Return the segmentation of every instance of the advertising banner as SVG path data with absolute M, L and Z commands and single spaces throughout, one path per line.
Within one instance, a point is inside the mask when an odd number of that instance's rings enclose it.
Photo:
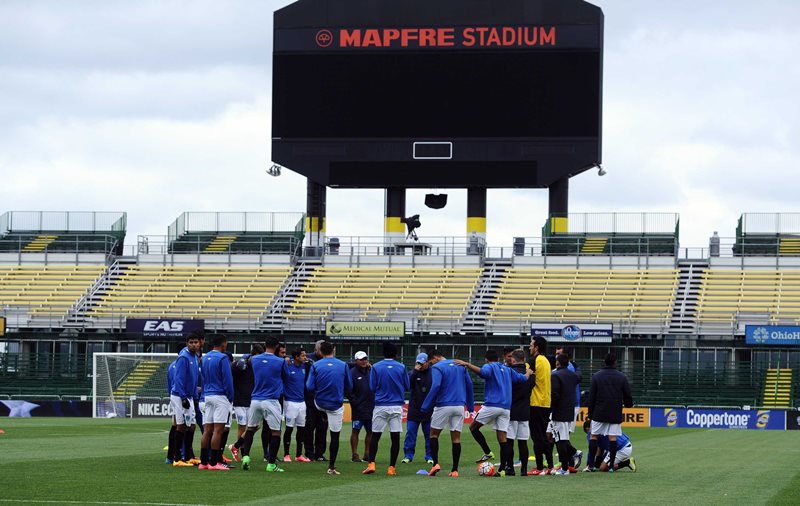
M 786 424 L 786 412 L 778 410 L 726 410 L 716 409 L 651 408 L 651 427 L 688 428 L 744 429 L 761 430 L 785 430 Z
M 746 344 L 751 345 L 792 346 L 800 346 L 800 326 L 782 326 L 760 325 L 745 325 Z
M 786 426 L 787 430 L 800 430 L 800 411 L 786 411 Z
M 623 408 L 623 427 L 650 427 L 650 408 Z M 582 407 L 579 412 L 576 422 L 580 425 L 586 420 L 588 411 L 586 407 Z
M 171 320 L 161 319 L 126 319 L 126 332 L 129 333 L 141 334 L 144 338 L 167 338 L 182 339 L 191 332 L 204 330 L 204 320 L 194 319 Z
M 35 400 L 0 400 L 0 417 L 92 417 L 92 401 L 41 401 Z
M 532 325 L 531 330 L 531 337 L 539 336 L 555 343 L 564 342 L 605 343 L 611 343 L 613 335 L 613 325 L 609 324 L 541 324 L 537 323 Z
M 326 336 L 334 340 L 371 341 L 390 341 L 399 340 L 405 333 L 405 322 L 344 322 L 328 321 L 326 324 Z
M 168 398 L 163 399 L 137 399 L 132 401 L 131 410 L 131 417 L 167 417 L 171 416 L 170 409 L 170 402 Z

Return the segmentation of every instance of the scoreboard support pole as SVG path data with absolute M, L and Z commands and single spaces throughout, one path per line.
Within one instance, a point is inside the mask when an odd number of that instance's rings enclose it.
M 472 187 L 467 189 L 467 211 L 466 232 L 468 238 L 477 237 L 479 244 L 485 245 L 486 239 L 486 220 L 487 198 L 487 189 L 484 187 Z
M 405 242 L 406 228 L 401 219 L 405 217 L 406 207 L 406 188 L 398 187 L 386 188 L 385 195 L 385 213 L 384 234 L 386 250 L 387 254 L 395 254 L 394 244 Z
M 307 256 L 321 256 L 324 248 L 325 242 L 326 198 L 326 186 L 308 179 L 307 184 L 307 209 L 305 225 L 305 243 L 304 254 Z
M 565 177 L 549 185 L 549 210 L 550 228 L 552 233 L 568 233 L 568 204 L 569 182 L 569 177 Z

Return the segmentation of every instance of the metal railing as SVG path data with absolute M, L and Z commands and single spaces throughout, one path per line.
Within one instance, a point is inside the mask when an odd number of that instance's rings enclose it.
M 118 248 L 119 240 L 115 237 L 104 235 L 81 236 L 79 235 L 60 237 L 51 243 L 45 246 L 41 249 L 33 250 L 26 249 L 26 247 L 36 236 L 18 235 L 0 239 L 0 253 L 37 253 L 41 254 L 60 253 L 99 253 L 108 254 L 121 252 Z
M 673 234 L 677 236 L 680 216 L 676 213 L 571 213 L 563 215 L 555 214 L 550 217 L 567 218 L 568 234 L 585 234 L 592 233 L 615 234 Z
M 127 212 L 64 212 L 42 211 L 9 211 L 0 216 L 0 234 L 12 232 L 49 231 L 70 232 L 116 232 L 125 233 L 127 220 Z
M 237 253 L 297 255 L 300 251 L 301 243 L 297 237 L 289 235 L 285 236 L 263 236 L 237 238 L 236 241 L 222 250 L 207 251 L 206 248 L 216 235 L 192 235 L 176 241 L 167 236 L 144 236 L 140 235 L 137 239 L 136 255 L 155 254 L 222 254 Z
M 168 228 L 167 238 L 174 240 L 187 233 L 205 233 L 228 232 L 252 233 L 265 232 L 293 232 L 302 234 L 305 226 L 304 222 L 305 214 L 297 212 L 183 212 Z
M 800 213 L 744 213 L 739 217 L 737 228 L 737 235 L 748 234 L 800 234 Z

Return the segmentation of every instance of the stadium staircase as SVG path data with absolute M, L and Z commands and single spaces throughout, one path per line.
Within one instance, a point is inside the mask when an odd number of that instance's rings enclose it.
M 791 405 L 792 395 L 792 369 L 767 369 L 762 400 L 763 407 L 780 408 L 789 408 Z
M 602 254 L 605 250 L 608 239 L 607 237 L 590 236 L 586 238 L 581 247 L 581 254 Z
M 784 236 L 780 237 L 779 250 L 779 255 L 784 256 L 800 256 L 800 237 Z
M 65 320 L 64 328 L 95 328 L 93 327 L 105 328 L 110 326 L 109 322 L 90 317 L 89 313 L 98 305 L 109 292 L 111 287 L 115 286 L 119 280 L 130 267 L 136 265 L 137 261 L 136 257 L 118 257 L 99 278 L 87 293 L 77 301 L 70 311 Z
M 224 252 L 229 250 L 232 243 L 236 242 L 237 236 L 235 235 L 218 235 L 213 238 L 209 244 L 205 247 L 204 252 Z
M 468 333 L 484 333 L 486 329 L 486 320 L 500 286 L 506 270 L 512 268 L 513 262 L 509 259 L 485 259 L 484 266 L 479 283 L 471 300 L 470 305 L 464 316 L 461 331 Z
M 709 267 L 709 262 L 702 260 L 685 260 L 678 263 L 678 286 L 673 307 L 669 330 L 670 334 L 693 334 L 696 329 L 697 306 L 703 272 Z
M 55 235 L 39 235 L 30 242 L 23 247 L 22 252 L 40 252 L 46 250 L 48 246 L 56 240 L 59 237 Z
M 303 288 L 314 271 L 317 267 L 321 266 L 321 261 L 317 259 L 310 259 L 298 261 L 280 289 L 262 319 L 261 330 L 266 331 L 279 331 L 283 329 L 291 330 L 293 322 L 296 327 L 298 322 L 294 322 L 286 318 L 287 311 L 293 306 L 294 302 L 302 292 Z
M 132 372 L 123 379 L 113 392 L 114 396 L 126 396 L 141 395 L 146 386 L 156 376 L 160 369 L 168 367 L 168 364 L 156 361 L 141 361 L 136 366 Z M 165 395 L 165 391 L 160 392 L 161 396 Z

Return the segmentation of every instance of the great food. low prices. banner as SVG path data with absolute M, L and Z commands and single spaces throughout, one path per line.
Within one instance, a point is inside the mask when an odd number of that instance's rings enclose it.
M 793 346 L 800 346 L 800 326 L 780 326 L 758 325 L 745 325 L 746 344 L 751 345 Z
M 405 322 L 344 322 L 330 321 L 326 323 L 326 336 L 334 340 L 369 341 L 392 341 L 399 340 L 405 333 Z
M 597 343 L 611 343 L 613 335 L 613 325 L 609 324 L 542 324 L 538 323 L 531 326 L 531 337 L 541 336 L 551 342 L 574 342 Z
M 681 408 L 652 408 L 650 417 L 651 427 L 684 428 L 746 429 L 765 430 L 785 430 L 786 424 L 786 412 L 775 410 L 729 410 Z
M 198 319 L 164 320 L 166 319 L 126 319 L 126 333 L 140 334 L 146 338 L 172 338 L 181 339 L 193 331 L 200 331 L 204 330 L 204 320 Z

